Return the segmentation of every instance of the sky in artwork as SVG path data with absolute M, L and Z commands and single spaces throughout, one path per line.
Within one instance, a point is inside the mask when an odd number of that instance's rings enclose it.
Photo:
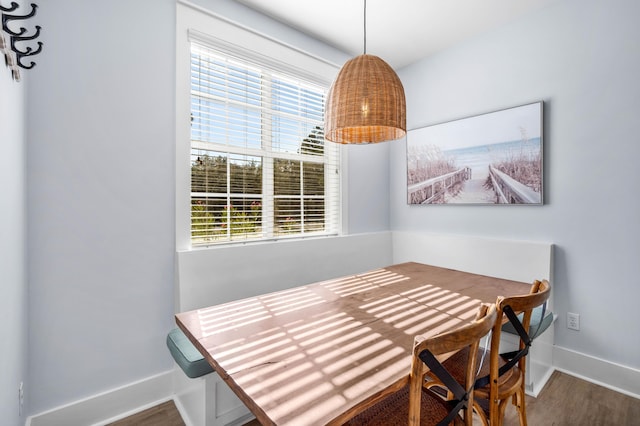
M 467 118 L 429 126 L 410 131 L 407 138 L 408 144 L 421 145 L 435 145 L 447 150 L 488 145 L 510 141 L 522 140 L 524 134 L 528 138 L 539 138 L 541 131 L 541 102 L 530 104 Z

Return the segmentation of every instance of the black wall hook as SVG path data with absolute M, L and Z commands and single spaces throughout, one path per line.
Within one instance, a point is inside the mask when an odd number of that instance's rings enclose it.
M 29 35 L 27 28 L 21 27 L 17 32 L 8 27 L 11 21 L 24 20 L 31 18 L 35 16 L 38 6 L 32 2 L 30 12 L 24 15 L 19 15 L 6 12 L 13 12 L 18 9 L 19 4 L 13 1 L 10 7 L 5 7 L 0 5 L 0 9 L 2 12 L 2 29 L 9 37 L 10 52 L 7 48 L 5 41 L 4 52 L 7 60 L 10 55 L 11 51 L 15 53 L 15 64 L 8 65 L 11 69 L 15 80 L 16 73 L 18 75 L 16 66 L 27 69 L 33 68 L 36 64 L 32 61 L 27 66 L 22 62 L 23 58 L 39 54 L 42 50 L 43 42 L 37 42 L 37 49 L 30 46 L 18 45 L 15 43 L 26 42 L 37 39 L 40 35 L 41 30 L 41 26 L 35 26 L 35 32 Z M 23 48 L 18 47 L 23 46 Z
M 39 26 L 35 26 L 36 31 L 33 35 L 27 36 L 21 35 L 27 31 L 23 28 L 20 29 L 25 31 L 21 31 L 21 33 L 16 35 L 11 36 L 12 46 L 16 42 L 22 41 L 33 40 L 38 37 L 39 37 L 41 29 L 41 27 Z
M 27 29 L 23 27 L 20 28 L 20 32 L 15 32 L 10 29 L 7 24 L 9 21 L 18 20 L 24 20 L 35 16 L 38 5 L 31 3 L 32 10 L 29 14 L 25 15 L 14 15 L 3 13 L 2 20 L 2 24 L 3 30 L 12 36 L 21 36 L 27 32 Z M 12 3 L 12 6 L 16 3 Z
M 19 7 L 19 4 L 15 2 L 12 2 L 10 6 L 10 7 L 7 8 L 3 6 L 0 3 L 0 11 L 7 12 L 11 12 L 15 10 Z

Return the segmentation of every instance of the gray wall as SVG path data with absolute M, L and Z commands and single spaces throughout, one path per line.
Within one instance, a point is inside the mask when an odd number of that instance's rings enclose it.
M 30 283 L 30 329 L 31 415 L 164 371 L 172 365 L 163 340 L 172 325 L 174 257 L 174 163 L 173 154 L 174 116 L 174 0 L 87 2 L 61 0 L 43 3 L 38 11 L 38 20 L 43 27 L 44 50 L 30 76 L 27 104 L 30 128 L 28 140 L 28 244 Z
M 474 235 L 555 243 L 555 306 L 559 319 L 555 337 L 558 346 L 633 368 L 640 369 L 640 344 L 635 336 L 640 335 L 640 261 L 640 201 L 636 188 L 639 181 L 637 172 L 640 149 L 637 118 L 640 114 L 640 53 L 638 49 L 640 5 L 636 0 L 582 1 L 567 0 L 478 38 L 407 67 L 399 72 L 407 94 L 408 125 L 410 129 L 540 100 L 545 101 L 545 205 L 541 207 L 463 206 L 408 206 L 406 202 L 406 144 L 393 145 L 391 156 L 391 229 Z M 566 311 L 580 313 L 581 330 L 577 332 L 566 329 Z
M 24 423 L 25 415 L 20 416 L 18 400 L 18 388 L 21 381 L 27 384 L 27 302 L 27 282 L 25 268 L 26 209 L 25 198 L 25 144 L 26 146 L 24 105 L 25 91 L 25 81 L 17 82 L 12 81 L 10 70 L 4 66 L 4 56 L 0 64 L 0 261 L 0 310 L 3 322 L 2 343 L 0 353 L 0 411 L 3 424 L 15 426 Z
M 348 184 L 343 190 L 343 197 L 346 204 L 347 214 L 345 220 L 346 229 L 349 234 L 390 230 L 389 207 L 389 155 L 391 143 L 381 143 L 368 145 L 351 145 L 347 146 Z
M 37 414 L 171 369 L 172 362 L 164 342 L 167 331 L 174 326 L 175 192 L 175 99 L 175 0 L 152 0 L 93 2 L 53 0 L 39 6 L 37 21 L 43 28 L 44 50 L 29 76 L 26 114 L 29 118 L 27 183 L 28 221 L 29 319 L 30 414 Z M 347 56 L 253 12 L 230 0 L 198 0 L 199 4 L 341 64 Z M 383 213 L 357 229 L 362 232 L 388 229 L 388 211 L 385 197 L 371 207 L 366 203 L 352 207 L 357 218 L 369 209 L 382 209 Z M 388 182 L 388 158 L 373 155 L 372 161 L 381 161 L 385 170 L 379 179 Z M 18 392 L 11 383 L 9 400 Z M 20 178 L 18 168 L 11 179 Z

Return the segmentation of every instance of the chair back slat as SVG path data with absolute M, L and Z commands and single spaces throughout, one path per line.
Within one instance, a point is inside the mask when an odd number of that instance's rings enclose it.
M 547 301 L 550 295 L 550 287 L 548 281 L 540 281 L 536 280 L 532 286 L 530 293 L 526 295 L 507 297 L 499 297 L 496 303 L 498 310 L 498 314 L 504 310 L 504 306 L 509 306 L 516 312 L 524 312 L 526 317 L 528 312 L 529 320 L 531 315 L 531 311 L 535 308 L 541 305 Z

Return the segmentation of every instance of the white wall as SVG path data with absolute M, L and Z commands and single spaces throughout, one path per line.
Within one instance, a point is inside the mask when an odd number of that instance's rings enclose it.
M 3 424 L 14 426 L 24 423 L 25 415 L 20 416 L 18 400 L 18 388 L 21 381 L 26 384 L 28 379 L 27 370 L 27 282 L 25 270 L 26 207 L 25 196 L 25 120 L 24 107 L 25 89 L 24 72 L 22 82 L 14 82 L 11 77 L 11 72 L 4 64 L 4 55 L 0 63 L 0 262 L 0 310 L 3 322 L 2 343 L 0 354 L 0 411 Z
M 640 53 L 638 49 L 640 5 L 636 0 L 590 1 L 567 0 L 485 35 L 400 70 L 407 97 L 408 125 L 410 129 L 539 100 L 544 100 L 545 205 L 541 207 L 515 206 L 407 206 L 406 201 L 406 144 L 394 145 L 391 152 L 391 230 L 462 234 L 555 243 L 554 308 L 559 316 L 556 328 L 556 343 L 559 347 L 640 370 L 640 344 L 636 336 L 640 335 L 640 311 L 636 308 L 640 295 L 640 199 L 636 192 L 638 160 L 640 156 L 637 118 L 640 114 Z M 566 311 L 579 313 L 581 330 L 577 332 L 566 329 Z

